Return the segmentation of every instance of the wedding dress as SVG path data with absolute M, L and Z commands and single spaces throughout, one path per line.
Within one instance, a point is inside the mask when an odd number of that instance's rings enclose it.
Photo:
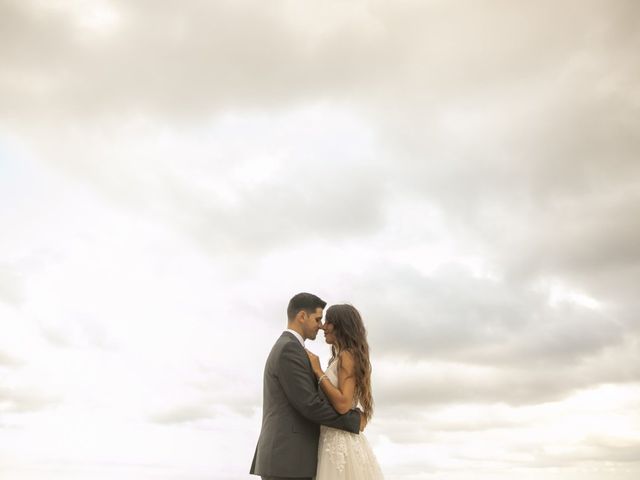
M 321 425 L 320 432 L 318 454 L 318 465 L 315 480 L 383 480 L 383 476 L 376 458 L 363 432 L 357 434 Z M 338 361 L 334 361 L 325 372 L 329 380 L 334 386 L 338 386 L 338 374 L 337 369 Z

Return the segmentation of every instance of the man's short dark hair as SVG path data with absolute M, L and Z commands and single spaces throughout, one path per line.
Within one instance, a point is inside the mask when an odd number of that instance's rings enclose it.
M 288 320 L 292 320 L 301 310 L 303 310 L 310 314 L 315 312 L 317 308 L 324 309 L 327 303 L 315 295 L 303 292 L 295 295 L 289 302 L 287 309 L 287 314 Z

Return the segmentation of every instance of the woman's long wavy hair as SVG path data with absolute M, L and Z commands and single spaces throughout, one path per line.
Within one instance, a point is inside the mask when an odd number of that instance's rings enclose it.
M 371 365 L 369 357 L 369 349 L 366 330 L 360 314 L 356 308 L 347 304 L 329 306 L 326 312 L 325 322 L 333 325 L 333 334 L 336 340 L 332 347 L 332 353 L 331 362 L 335 361 L 341 351 L 349 351 L 354 359 L 354 372 L 356 385 L 355 397 L 362 405 L 366 419 L 370 420 L 373 413 L 373 400 L 371 388 Z

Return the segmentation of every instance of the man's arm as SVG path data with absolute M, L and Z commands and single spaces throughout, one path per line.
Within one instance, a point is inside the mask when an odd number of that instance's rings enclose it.
M 312 422 L 356 433 L 360 431 L 360 411 L 353 410 L 344 415 L 339 415 L 329 403 L 319 396 L 310 368 L 306 352 L 291 342 L 284 346 L 278 361 L 278 375 L 279 381 L 289 402 L 299 413 Z

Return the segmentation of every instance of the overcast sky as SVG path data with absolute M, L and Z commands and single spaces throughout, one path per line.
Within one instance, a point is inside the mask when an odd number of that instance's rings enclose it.
M 10 480 L 246 480 L 260 426 L 262 371 L 267 354 L 286 323 L 286 303 L 297 291 L 315 292 L 330 304 L 348 302 L 361 310 L 370 335 L 376 412 L 366 433 L 389 480 L 636 480 L 640 474 L 640 131 L 640 6 L 635 0 L 569 1 L 304 1 L 0 0 L 0 478 Z M 328 349 L 321 335 L 307 346 L 327 360 Z

